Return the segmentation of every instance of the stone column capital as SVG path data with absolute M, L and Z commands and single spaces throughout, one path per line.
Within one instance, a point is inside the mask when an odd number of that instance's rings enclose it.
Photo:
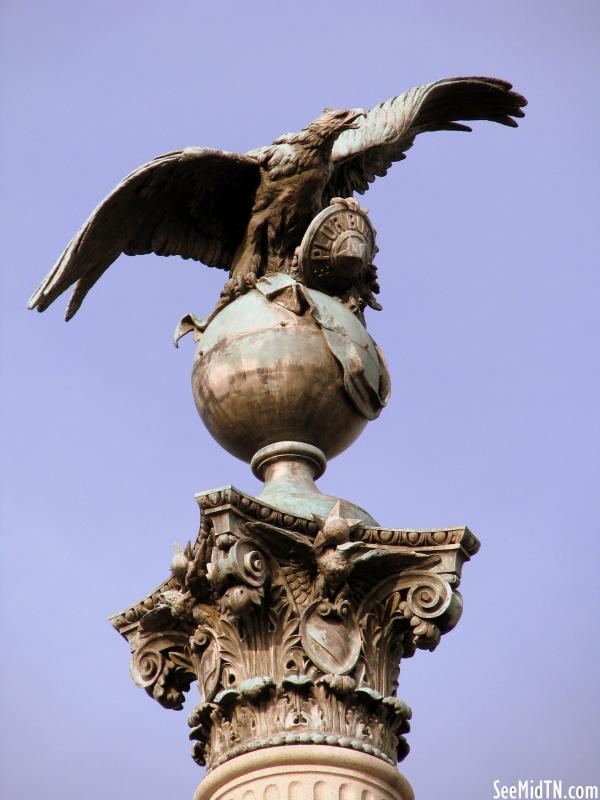
M 165 707 L 180 709 L 193 680 L 197 680 L 203 701 L 189 715 L 194 759 L 212 769 L 238 755 L 295 744 L 324 745 L 360 752 L 394 765 L 408 753 L 409 707 L 396 696 L 400 659 L 412 656 L 417 649 L 433 650 L 459 619 L 462 605 L 458 587 L 463 563 L 478 551 L 479 542 L 466 527 L 420 530 L 367 527 L 359 520 L 343 518 L 338 504 L 327 517 L 302 518 L 275 509 L 231 486 L 197 495 L 202 521 L 197 539 L 174 555 L 170 578 L 140 602 L 112 618 L 112 624 L 128 640 L 132 653 L 131 670 L 134 681 Z

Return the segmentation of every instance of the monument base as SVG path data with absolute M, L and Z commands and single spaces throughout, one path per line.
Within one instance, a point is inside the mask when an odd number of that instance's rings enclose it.
M 259 750 L 233 758 L 210 772 L 200 784 L 194 796 L 194 800 L 414 800 L 414 792 L 405 777 L 394 767 L 373 756 L 339 747 L 323 745 L 291 745 Z

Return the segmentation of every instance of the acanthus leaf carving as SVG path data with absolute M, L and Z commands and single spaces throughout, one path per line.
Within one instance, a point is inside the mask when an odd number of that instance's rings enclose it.
M 130 667 L 132 678 L 137 685 L 144 689 L 164 707 L 178 710 L 183 707 L 184 693 L 188 690 L 196 676 L 189 656 L 188 637 L 183 632 L 171 632 L 168 636 L 161 633 L 144 638 L 134 652 Z
M 229 487 L 201 497 L 202 521 L 196 544 L 179 548 L 171 564 L 172 577 L 147 599 L 115 618 L 114 624 L 131 642 L 133 679 L 167 708 L 181 708 L 185 691 L 196 678 L 202 700 L 189 717 L 194 758 L 211 768 L 236 755 L 263 747 L 309 742 L 354 748 L 393 763 L 407 755 L 410 708 L 396 696 L 400 660 L 413 655 L 416 649 L 432 649 L 460 617 L 461 599 L 457 589 L 462 563 L 475 548 L 474 537 L 465 529 L 420 532 L 360 527 L 358 520 L 345 520 L 335 514 L 308 522 L 273 510 Z
M 191 656 L 195 669 L 201 694 L 205 701 L 209 701 L 213 699 L 220 679 L 222 659 L 220 654 L 218 642 L 211 628 L 206 625 L 199 625 L 194 633 L 190 638 L 190 644 Z

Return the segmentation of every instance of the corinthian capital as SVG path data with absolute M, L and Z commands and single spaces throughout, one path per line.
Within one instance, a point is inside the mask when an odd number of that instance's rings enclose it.
M 202 523 L 197 540 L 174 555 L 170 576 L 156 591 L 111 620 L 115 627 L 129 642 L 132 652 L 131 672 L 135 682 L 166 707 L 181 709 L 185 693 L 196 679 L 202 700 L 189 715 L 194 759 L 212 768 L 234 756 L 262 748 L 288 744 L 325 744 L 362 751 L 394 764 L 408 753 L 409 707 L 396 696 L 400 661 L 421 649 L 432 650 L 459 619 L 462 605 L 458 587 L 462 564 L 478 550 L 478 542 L 466 527 L 421 531 L 365 527 L 359 520 L 343 518 L 338 503 L 327 517 L 302 518 L 278 511 L 231 487 L 198 496 Z

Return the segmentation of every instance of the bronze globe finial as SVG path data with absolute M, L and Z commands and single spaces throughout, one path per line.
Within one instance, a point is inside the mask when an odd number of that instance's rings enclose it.
M 304 447 L 318 448 L 323 462 L 346 449 L 387 402 L 391 386 L 383 355 L 365 329 L 364 307 L 379 309 L 374 226 L 351 194 L 364 193 L 377 176 L 383 176 L 395 161 L 403 160 L 418 133 L 439 130 L 470 131 L 460 120 L 489 120 L 514 127 L 527 101 L 503 79 L 461 76 L 419 86 L 369 110 L 327 108 L 299 132 L 282 135 L 269 145 L 241 155 L 203 147 L 190 147 L 165 154 L 131 172 L 95 210 L 32 297 L 28 306 L 43 311 L 68 287 L 75 286 L 65 316 L 71 318 L 94 283 L 120 254 L 178 255 L 228 270 L 230 277 L 213 312 L 204 320 L 189 314 L 178 324 L 175 339 L 191 331 L 198 343 L 193 371 L 193 390 L 198 411 L 213 437 L 232 454 L 250 462 L 262 448 L 289 442 L 295 457 L 278 458 L 297 477 L 307 464 Z M 278 482 L 268 490 L 273 503 L 286 482 L 278 472 Z
M 390 381 L 384 357 L 365 327 L 365 306 L 377 308 L 376 230 L 352 194 L 362 193 L 408 151 L 419 133 L 440 130 L 469 131 L 463 121 L 485 119 L 514 127 L 526 102 L 507 82 L 493 78 L 448 78 L 413 89 L 368 111 L 327 109 L 298 133 L 282 135 L 270 145 L 241 155 L 197 147 L 170 152 L 136 169 L 96 208 L 29 302 L 41 312 L 73 285 L 66 318 L 73 316 L 91 287 L 120 254 L 181 255 L 230 272 L 216 309 L 205 319 L 189 314 L 180 321 L 175 339 L 191 331 L 197 344 L 192 375 L 195 404 L 210 433 L 228 452 L 248 462 L 264 486 L 255 498 L 230 485 L 198 494 L 202 522 L 196 540 L 176 549 L 169 575 L 157 589 L 110 620 L 129 642 L 132 679 L 163 706 L 179 710 L 192 683 L 197 680 L 202 700 L 189 716 L 194 759 L 214 772 L 196 793 L 197 800 L 217 797 L 210 787 L 231 782 L 230 762 L 250 766 L 242 797 L 273 791 L 291 797 L 290 764 L 307 771 L 306 745 L 332 796 L 373 796 L 374 786 L 364 776 L 379 775 L 378 796 L 411 800 L 413 793 L 394 767 L 407 753 L 410 709 L 397 695 L 400 659 L 410 658 L 418 649 L 433 650 L 461 616 L 462 602 L 458 589 L 463 564 L 476 554 L 480 543 L 465 526 L 421 530 L 383 527 L 355 503 L 322 493 L 315 484 L 331 458 L 349 447 L 389 401 Z M 362 759 L 362 775 L 351 777 L 353 791 L 332 768 L 346 768 L 350 760 Z M 258 752 L 268 748 L 274 784 L 265 785 Z M 220 795 L 239 800 L 243 793 L 227 790 Z

